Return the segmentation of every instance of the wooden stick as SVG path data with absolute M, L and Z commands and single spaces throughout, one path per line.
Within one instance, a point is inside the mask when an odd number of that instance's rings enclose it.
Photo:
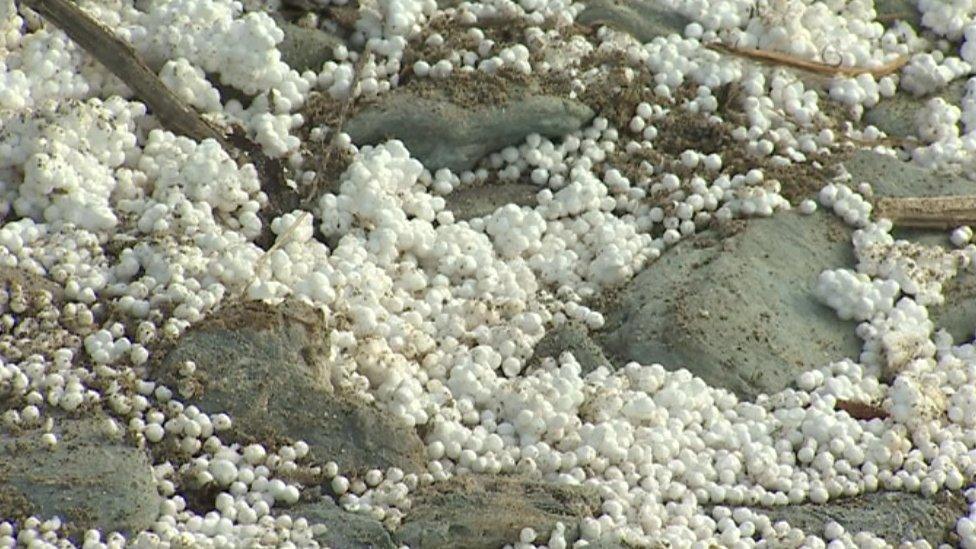
M 207 120 L 173 93 L 127 42 L 82 10 L 72 0 L 20 0 L 25 4 L 60 28 L 74 41 L 125 83 L 145 103 L 163 127 L 172 132 L 199 141 L 209 138 L 216 140 L 229 155 L 238 160 L 252 163 L 257 170 L 264 191 L 272 198 L 295 193 L 286 185 L 284 169 L 280 159 L 268 157 L 258 144 L 247 138 L 243 129 L 233 124 L 228 131 Z M 256 242 L 266 248 L 274 244 L 274 239 L 270 227 L 270 218 L 276 205 L 269 202 L 269 207 L 264 207 L 264 230 Z
M 132 89 L 140 99 L 148 105 L 154 115 L 167 130 L 200 141 L 207 138 L 214 138 L 231 153 L 233 149 L 226 140 L 225 133 L 179 99 L 143 61 L 129 44 L 117 36 L 112 31 L 90 16 L 70 0 L 20 0 L 25 4 L 63 30 L 68 36 Z
M 885 217 L 891 220 L 893 224 L 905 227 L 944 229 L 950 229 L 965 225 L 976 225 L 976 195 L 957 196 L 882 198 L 877 202 L 876 211 L 878 217 Z
M 265 265 L 269 258 L 271 253 L 285 245 L 291 240 L 291 236 L 310 214 L 310 212 L 306 210 L 294 220 L 292 224 L 282 233 L 277 238 L 274 242 L 261 256 L 255 263 L 252 275 L 246 284 L 242 285 L 239 291 L 233 294 L 230 301 L 236 301 L 241 299 L 251 286 L 258 278 L 260 269 Z
M 921 15 L 917 12 L 914 13 L 910 12 L 897 12 L 893 13 L 877 15 L 876 20 L 877 21 L 882 23 L 899 20 L 910 21 L 919 17 Z
M 706 45 L 709 49 L 759 61 L 771 63 L 816 73 L 829 75 L 856 76 L 862 74 L 870 74 L 876 77 L 881 77 L 896 72 L 908 62 L 908 56 L 901 56 L 890 62 L 874 68 L 833 65 L 801 58 L 786 53 L 748 48 L 741 48 L 715 42 Z

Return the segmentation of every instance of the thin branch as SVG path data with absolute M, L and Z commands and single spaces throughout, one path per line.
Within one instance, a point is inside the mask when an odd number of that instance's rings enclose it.
M 231 301 L 235 301 L 241 299 L 251 286 L 259 277 L 259 272 L 267 262 L 272 252 L 275 251 L 291 241 L 291 236 L 304 221 L 307 217 L 311 215 L 309 211 L 303 211 L 301 215 L 297 217 L 285 231 L 278 236 L 273 245 L 268 248 L 255 263 L 252 275 L 246 284 L 242 285 L 240 291 L 234 294 Z
M 905 227 L 945 229 L 950 229 L 965 225 L 976 225 L 976 195 L 961 196 L 915 197 L 891 198 L 881 198 L 876 205 L 877 216 L 890 219 L 893 224 Z
M 148 107 L 163 127 L 172 132 L 199 141 L 209 138 L 216 140 L 228 154 L 238 160 L 252 163 L 258 172 L 264 191 L 271 197 L 288 188 L 280 159 L 268 157 L 258 144 L 247 138 L 244 130 L 234 123 L 226 130 L 205 119 L 170 90 L 127 42 L 82 10 L 72 0 L 20 0 L 26 5 L 60 28 L 75 42 L 126 84 Z M 259 238 L 257 244 L 270 239 L 270 231 L 264 231 L 265 239 Z
M 355 100 L 355 89 L 359 82 L 362 70 L 365 65 L 367 55 L 373 55 L 368 49 L 361 54 L 354 68 L 353 80 L 350 86 L 350 94 L 340 110 L 338 121 L 324 155 L 320 171 L 324 173 L 333 156 L 335 150 L 338 146 L 338 136 L 348 115 L 352 104 Z M 287 229 L 277 237 L 274 242 L 262 255 L 255 264 L 253 275 L 247 284 L 243 285 L 240 292 L 234 297 L 239 299 L 257 279 L 259 271 L 269 259 L 271 253 L 288 243 L 296 230 L 311 213 L 306 209 L 301 215 L 297 217 Z M 302 208 L 312 208 L 312 203 L 319 192 L 318 185 L 313 185 L 311 192 L 304 198 Z
M 140 99 L 146 103 L 163 126 L 173 132 L 200 141 L 207 138 L 216 139 L 225 149 L 229 146 L 224 132 L 179 99 L 142 60 L 130 45 L 69 0 L 20 0 L 61 29 L 74 41 L 132 89 Z
M 815 73 L 836 76 L 857 76 L 861 74 L 870 74 L 876 77 L 880 77 L 895 73 L 903 67 L 908 61 L 908 56 L 901 56 L 890 62 L 877 67 L 854 67 L 828 64 L 797 57 L 786 53 L 749 48 L 742 48 L 716 42 L 707 44 L 706 47 L 713 50 L 759 61 L 790 67 Z

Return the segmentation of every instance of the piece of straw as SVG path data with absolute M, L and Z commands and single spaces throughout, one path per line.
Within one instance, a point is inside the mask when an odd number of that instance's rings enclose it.
M 908 56 L 901 56 L 887 63 L 877 67 L 855 67 L 831 64 L 805 59 L 781 52 L 738 47 L 716 42 L 716 43 L 705 44 L 709 49 L 763 62 L 770 63 L 825 75 L 857 76 L 861 74 L 870 74 L 877 78 L 897 72 L 908 62 Z

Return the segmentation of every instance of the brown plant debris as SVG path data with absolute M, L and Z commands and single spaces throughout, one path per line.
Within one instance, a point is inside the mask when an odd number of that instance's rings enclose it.
M 854 400 L 838 399 L 836 402 L 836 409 L 847 412 L 853 419 L 866 421 L 874 419 L 885 419 L 890 415 L 882 408 L 874 404 Z
M 857 76 L 861 74 L 870 74 L 876 77 L 880 77 L 892 74 L 901 69 L 908 61 L 908 56 L 900 56 L 892 61 L 877 67 L 857 67 L 829 64 L 801 58 L 781 52 L 763 50 L 751 48 L 743 48 L 715 42 L 705 45 L 710 49 L 720 52 L 760 61 L 789 67 L 820 74 L 835 76 Z

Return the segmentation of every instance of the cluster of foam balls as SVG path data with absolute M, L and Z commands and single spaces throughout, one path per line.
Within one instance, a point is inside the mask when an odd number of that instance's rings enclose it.
M 621 129 L 603 117 L 558 140 L 533 134 L 461 174 L 428 170 L 398 141 L 358 149 L 342 134 L 334 141 L 354 158 L 335 192 L 323 193 L 309 210 L 288 211 L 270 223 L 278 242 L 268 254 L 253 242 L 263 227 L 257 213 L 268 201 L 252 165 L 239 166 L 213 141 L 198 143 L 166 131 L 101 68 L 50 26 L 29 29 L 11 0 L 0 1 L 0 144 L 0 214 L 19 217 L 0 228 L 0 264 L 53 280 L 64 288 L 62 297 L 14 286 L 0 294 L 0 389 L 13 405 L 1 417 L 6 429 L 40 429 L 43 445 L 59 445 L 54 412 L 100 407 L 112 416 L 100 425 L 105 438 L 131 440 L 138 448 L 177 447 L 181 457 L 154 462 L 152 476 L 163 502 L 153 528 L 130 536 L 88 530 L 82 546 L 313 546 L 322 527 L 286 512 L 309 488 L 289 479 L 300 469 L 323 477 L 339 505 L 396 529 L 409 511 L 416 487 L 467 473 L 518 474 L 593 489 L 600 497 L 599 509 L 574 530 L 561 523 L 547 533 L 523 528 L 512 547 L 583 547 L 601 542 L 685 546 L 884 547 L 884 539 L 830 521 L 818 536 L 749 508 L 826 501 L 881 490 L 965 492 L 971 508 L 954 526 L 962 546 L 976 544 L 976 446 L 976 348 L 956 345 L 928 319 L 927 306 L 939 303 L 943 283 L 973 262 L 972 229 L 954 230 L 955 252 L 919 249 L 890 237 L 891 224 L 873 219 L 868 188 L 833 181 L 819 192 L 819 203 L 854 226 L 858 271 L 836 268 L 821 274 L 815 292 L 842 317 L 857 320 L 863 353 L 799 375 L 793 388 L 746 403 L 680 369 L 630 363 L 585 373 L 571 353 L 546 358 L 530 372 L 526 363 L 548 328 L 572 320 L 597 330 L 605 321 L 585 300 L 627 281 L 651 261 L 715 221 L 769 215 L 790 208 L 780 182 L 757 168 L 730 174 L 722 154 L 683 150 L 667 168 L 646 162 L 627 175 L 612 166 L 613 154 L 655 151 L 661 122 L 685 110 L 721 121 L 716 93 L 723 85 L 740 83 L 745 122 L 729 134 L 751 157 L 781 168 L 827 152 L 843 138 L 877 139 L 878 130 L 821 129 L 823 95 L 860 111 L 901 88 L 923 95 L 972 70 L 973 28 L 952 22 L 973 15 L 922 0 L 923 22 L 946 39 L 965 39 L 959 56 L 937 51 L 904 24 L 885 31 L 861 1 L 839 8 L 784 1 L 782 20 L 748 13 L 752 3 L 729 0 L 674 3 L 673 8 L 694 20 L 684 32 L 642 43 L 604 26 L 591 42 L 567 35 L 580 8 L 562 0 L 472 3 L 442 10 L 431 0 L 376 2 L 363 8 L 350 41 L 369 56 L 341 47 L 319 72 L 297 73 L 282 62 L 276 47 L 284 35 L 271 18 L 231 1 L 83 6 L 160 67 L 160 76 L 183 100 L 220 121 L 240 123 L 263 149 L 301 169 L 298 110 L 314 88 L 338 98 L 383 94 L 396 86 L 409 39 L 441 48 L 446 38 L 423 28 L 438 12 L 468 27 L 469 49 L 411 64 L 416 78 L 450 78 L 454 71 L 571 72 L 574 98 L 599 82 L 600 69 L 582 71 L 564 52 L 619 51 L 653 74 L 656 103 L 640 102 Z M 397 468 L 344 471 L 334 462 L 314 463 L 304 441 L 273 448 L 225 441 L 234 419 L 186 404 L 193 391 L 144 380 L 150 349 L 162 337 L 175 338 L 232 295 L 274 302 L 290 297 L 308 300 L 337 322 L 326 344 L 335 383 L 398 418 L 406 428 L 425 424 L 426 470 L 418 475 Z M 794 75 L 729 61 L 701 44 L 719 38 L 816 59 L 830 43 L 846 66 L 913 55 L 902 76 L 835 78 L 824 95 Z M 924 166 L 964 161 L 971 148 L 974 84 L 962 109 L 934 101 L 919 116 L 920 136 L 929 144 L 915 155 Z M 536 207 L 508 205 L 471 220 L 456 220 L 445 199 L 458 186 L 485 182 L 492 173 L 503 181 L 526 177 L 539 188 Z M 44 546 L 67 542 L 59 518 L 0 522 L 0 545 Z M 497 43 L 475 25 L 501 16 L 525 22 L 525 43 Z M 834 408 L 839 401 L 876 402 L 891 418 L 859 420 Z M 216 492 L 212 510 L 194 511 L 180 492 L 199 488 Z M 221 99 L 208 73 L 254 97 L 248 105 Z M 105 302 L 131 322 L 104 321 Z M 696 91 L 684 105 L 674 99 L 689 85 Z M 805 200 L 798 210 L 813 215 L 818 202 Z M 179 373 L 192 377 L 197 365 L 187 361 Z

